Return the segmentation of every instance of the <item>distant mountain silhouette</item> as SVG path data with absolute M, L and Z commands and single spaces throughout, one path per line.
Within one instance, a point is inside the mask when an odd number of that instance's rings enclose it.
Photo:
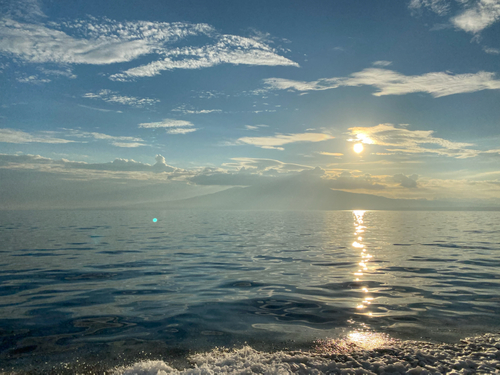
M 165 202 L 156 205 L 155 208 L 163 207 L 168 208 L 225 209 L 256 210 L 341 210 L 364 209 L 384 209 L 388 210 L 409 209 L 451 208 L 450 203 L 424 200 L 404 199 L 392 199 L 374 195 L 353 193 L 331 189 L 328 185 L 328 181 L 323 179 L 305 176 L 296 176 L 288 178 L 280 178 L 275 181 L 264 184 L 247 187 L 235 187 L 219 192 L 182 200 Z

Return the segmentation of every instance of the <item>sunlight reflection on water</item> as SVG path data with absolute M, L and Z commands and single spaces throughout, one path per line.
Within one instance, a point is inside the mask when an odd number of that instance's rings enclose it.
M 18 212 L 0 213 L 0 299 L 0 333 L 8 344 L 0 353 L 0 360 L 83 348 L 102 350 L 121 340 L 132 348 L 134 340 L 141 339 L 148 348 L 181 346 L 202 348 L 253 341 L 275 344 L 290 340 L 309 343 L 318 338 L 347 336 L 351 332 L 385 333 L 397 338 L 413 339 L 454 338 L 496 330 L 498 326 L 500 287 L 500 221 L 497 213 L 443 212 L 388 212 L 355 210 L 331 212 L 194 212 L 110 211 Z
M 353 274 L 357 277 L 353 280 L 356 282 L 360 282 L 364 281 L 359 277 L 366 275 L 365 274 L 368 270 L 369 262 L 373 255 L 367 253 L 365 246 L 362 242 L 364 237 L 358 235 L 365 232 L 366 226 L 364 226 L 363 218 L 366 211 L 362 210 L 353 210 L 354 222 L 355 230 L 354 235 L 357 241 L 353 241 L 352 245 L 355 249 L 356 252 L 362 249 L 359 255 L 361 257 L 361 261 L 357 264 L 362 268 L 358 268 Z M 362 302 L 357 304 L 356 308 L 361 311 L 358 313 L 370 316 L 372 316 L 372 312 L 367 310 L 368 306 L 372 303 L 373 298 L 370 294 L 366 294 L 363 299 Z M 369 293 L 369 290 L 367 286 L 362 286 L 361 289 L 364 293 Z

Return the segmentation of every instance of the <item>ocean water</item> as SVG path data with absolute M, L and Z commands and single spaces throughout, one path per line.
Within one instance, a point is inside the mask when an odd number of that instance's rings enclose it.
M 500 372 L 500 317 L 500 212 L 313 211 L 199 211 L 82 210 L 76 211 L 0 211 L 0 373 L 115 373 L 119 374 L 210 373 L 340 373 L 349 367 L 335 356 L 356 353 L 366 359 L 366 365 L 356 357 L 360 373 L 381 373 L 380 356 L 386 355 L 395 372 L 407 373 L 410 367 L 397 367 L 395 358 L 410 358 L 409 349 L 419 361 L 409 366 L 418 373 L 448 373 L 432 361 L 443 361 L 435 352 L 461 354 L 452 361 L 463 373 Z M 394 352 L 377 355 L 377 348 L 389 345 Z M 480 361 L 470 348 L 475 345 L 483 355 Z M 483 335 L 465 342 L 462 338 Z

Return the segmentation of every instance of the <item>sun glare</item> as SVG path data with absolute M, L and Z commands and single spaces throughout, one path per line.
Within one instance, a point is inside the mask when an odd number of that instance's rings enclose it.
M 362 144 L 363 143 L 356 143 L 353 147 L 354 152 L 358 153 L 358 154 L 362 152 L 364 148 Z

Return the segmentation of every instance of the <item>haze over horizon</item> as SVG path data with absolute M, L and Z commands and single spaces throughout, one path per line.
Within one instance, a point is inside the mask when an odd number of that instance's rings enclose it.
M 320 1 L 207 1 L 155 0 L 110 2 L 69 0 L 63 7 L 54 2 L 38 0 L 0 0 L 0 209 L 108 207 L 180 200 L 215 193 L 235 186 L 252 188 L 215 195 L 236 200 L 253 191 L 269 198 L 281 194 L 290 200 L 316 194 L 315 206 L 337 191 L 373 195 L 372 201 L 384 202 L 384 198 L 423 200 L 500 208 L 500 0 Z M 304 184 L 285 194 L 286 180 Z

